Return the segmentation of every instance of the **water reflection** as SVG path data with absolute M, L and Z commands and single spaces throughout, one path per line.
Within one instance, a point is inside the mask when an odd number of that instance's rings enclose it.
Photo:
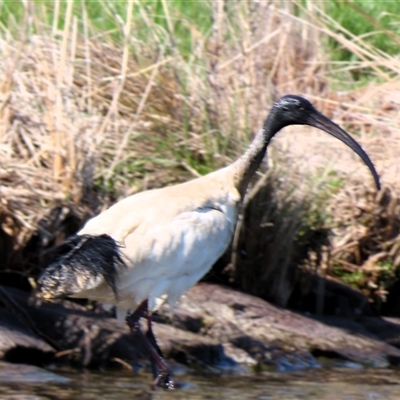
M 176 379 L 181 382 L 181 388 L 173 391 L 165 391 L 161 389 L 153 390 L 149 387 L 150 376 L 144 373 L 136 376 L 129 373 L 113 372 L 96 373 L 85 371 L 78 372 L 64 371 L 56 372 L 65 379 L 60 381 L 56 378 L 43 381 L 43 377 L 38 376 L 38 380 L 34 382 L 30 373 L 30 381 L 15 380 L 11 376 L 8 381 L 4 376 L 0 376 L 0 398 L 6 400 L 28 400 L 57 399 L 86 400 L 97 399 L 180 400 L 186 399 L 201 400 L 227 399 L 238 400 L 248 399 L 269 400 L 292 400 L 296 399 L 307 400 L 379 400 L 383 399 L 392 400 L 400 400 L 400 371 L 383 369 L 357 370 L 339 368 L 335 369 L 321 369 L 290 373 L 268 373 L 241 376 L 235 375 L 211 376 L 185 375 Z

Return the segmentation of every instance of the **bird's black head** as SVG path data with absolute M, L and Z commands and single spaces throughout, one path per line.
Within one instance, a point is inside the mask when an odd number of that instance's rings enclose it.
M 309 119 L 313 114 L 318 113 L 312 104 L 306 99 L 302 97 L 295 95 L 286 95 L 281 98 L 275 103 L 273 108 L 276 114 L 279 121 L 285 126 L 295 124 L 302 124 L 309 125 Z
M 315 109 L 309 101 L 302 97 L 295 95 L 286 95 L 278 100 L 274 105 L 269 116 L 265 122 L 264 127 L 264 131 L 267 135 L 266 142 L 269 143 L 269 140 L 281 129 L 289 125 L 308 125 L 322 130 L 326 132 L 340 140 L 348 146 L 361 157 L 370 170 L 374 178 L 378 191 L 380 188 L 380 184 L 378 175 L 371 161 L 368 156 L 361 147 L 350 135 L 324 115 Z

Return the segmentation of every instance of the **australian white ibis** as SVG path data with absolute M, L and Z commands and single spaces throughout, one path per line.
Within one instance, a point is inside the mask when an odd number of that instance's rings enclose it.
M 115 305 L 124 310 L 136 310 L 125 319 L 132 331 L 137 333 L 150 356 L 157 384 L 166 388 L 174 388 L 170 372 L 159 350 L 151 328 L 151 313 L 164 302 L 173 305 L 182 294 L 205 275 L 230 244 L 237 220 L 238 206 L 243 199 L 250 180 L 261 163 L 270 140 L 280 130 L 289 125 L 307 125 L 321 129 L 342 141 L 361 157 L 372 173 L 376 186 L 380 188 L 379 177 L 370 159 L 356 141 L 337 125 L 315 109 L 309 101 L 299 96 L 289 95 L 283 97 L 274 104 L 268 117 L 246 152 L 237 161 L 226 167 L 204 176 L 178 185 L 143 192 L 127 197 L 87 222 L 83 229 L 65 243 L 63 252 L 39 277 L 39 295 L 44 298 L 63 296 L 86 298 Z M 142 316 L 148 319 L 148 330 L 145 335 L 140 331 L 139 320 Z

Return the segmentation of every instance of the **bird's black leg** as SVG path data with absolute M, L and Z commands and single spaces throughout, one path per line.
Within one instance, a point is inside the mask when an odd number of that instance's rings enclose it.
M 152 318 L 151 313 L 147 312 L 146 319 L 147 319 L 148 329 L 145 335 L 148 340 L 157 352 L 162 359 L 163 355 L 161 350 L 159 347 L 152 329 Z M 159 372 L 156 364 L 152 358 L 151 360 L 151 364 L 153 375 L 156 380 L 159 376 Z
M 146 333 L 146 337 L 147 337 L 149 341 L 157 351 L 161 358 L 163 355 L 161 350 L 159 347 L 153 331 L 152 328 L 152 318 L 151 313 L 147 312 L 147 316 L 146 317 L 147 321 L 148 329 Z
M 161 351 L 158 346 L 151 326 L 151 318 L 147 308 L 147 299 L 135 311 L 135 312 L 127 316 L 126 321 L 131 330 L 132 333 L 137 335 L 143 346 L 149 354 L 155 379 L 155 384 L 168 389 L 173 389 L 174 386 L 169 368 L 162 356 Z M 147 317 L 149 329 L 146 336 L 141 330 L 139 322 L 140 318 L 145 316 Z

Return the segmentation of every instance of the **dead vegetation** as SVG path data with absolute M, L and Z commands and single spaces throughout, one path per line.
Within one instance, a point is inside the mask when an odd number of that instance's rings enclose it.
M 285 2 L 281 7 L 269 2 L 235 2 L 226 7 L 223 2 L 211 2 L 213 21 L 211 34 L 206 37 L 193 27 L 192 51 L 189 55 L 181 53 L 170 31 L 163 31 L 139 3 L 128 0 L 126 16 L 131 15 L 134 4 L 152 34 L 145 41 L 139 39 L 139 26 L 127 16 L 121 23 L 121 41 L 116 41 L 110 32 L 97 32 L 83 12 L 80 20 L 73 13 L 74 2 L 68 2 L 63 30 L 58 30 L 58 19 L 47 25 L 43 23 L 41 4 L 25 2 L 25 28 L 19 31 L 3 27 L 0 37 L 0 214 L 1 233 L 0 267 L 3 272 L 12 271 L 27 276 L 36 276 L 47 251 L 77 229 L 90 215 L 105 208 L 117 199 L 140 190 L 179 182 L 227 164 L 240 154 L 265 117 L 273 100 L 288 92 L 304 94 L 320 109 L 357 136 L 381 174 L 386 191 L 377 196 L 372 187 L 372 181 L 361 163 L 348 150 L 319 132 L 292 129 L 280 134 L 271 147 L 269 157 L 270 173 L 250 196 L 241 235 L 236 238 L 236 253 L 246 254 L 246 259 L 234 258 L 232 278 L 241 287 L 285 305 L 295 284 L 293 269 L 300 264 L 322 268 L 325 274 L 334 276 L 338 265 L 354 272 L 370 271 L 365 281 L 371 296 L 382 297 L 380 282 L 382 262 L 388 262 L 394 275 L 399 261 L 399 213 L 396 156 L 399 138 L 399 82 L 395 77 L 400 67 L 399 61 L 372 48 L 360 38 L 356 41 L 345 39 L 339 28 L 315 5 L 294 14 L 295 2 Z M 351 80 L 350 71 L 354 68 L 371 71 L 383 82 L 355 91 L 338 93 L 334 88 L 336 77 Z M 328 36 L 355 53 L 361 61 L 338 66 L 330 63 L 325 44 Z M 167 15 L 180 19 L 171 7 Z

